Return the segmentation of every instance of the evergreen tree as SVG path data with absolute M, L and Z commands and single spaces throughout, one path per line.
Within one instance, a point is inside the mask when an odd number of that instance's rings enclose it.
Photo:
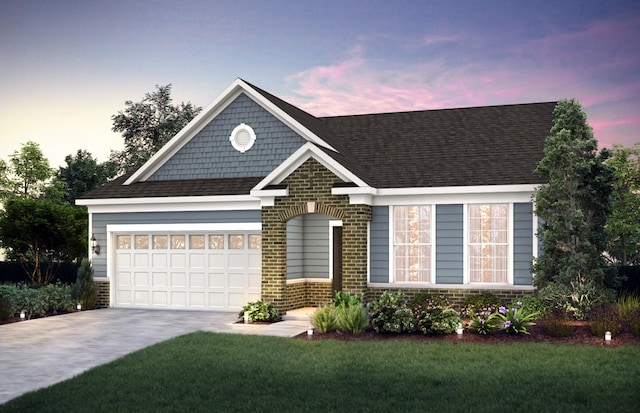
M 535 195 L 535 212 L 542 224 L 539 233 L 543 243 L 541 254 L 532 266 L 535 285 L 540 289 L 551 287 L 570 297 L 574 304 L 581 302 L 587 297 L 590 302 L 615 283 L 603 256 L 607 243 L 605 225 L 610 209 L 613 175 L 612 169 L 604 163 L 610 153 L 605 150 L 598 152 L 596 140 L 579 103 L 574 100 L 563 100 L 558 103 L 554 111 L 554 124 L 545 142 L 544 155 L 536 170 L 547 182 L 538 189 Z

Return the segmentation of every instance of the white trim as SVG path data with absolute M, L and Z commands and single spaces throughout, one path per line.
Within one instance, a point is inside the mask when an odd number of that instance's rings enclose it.
M 395 227 L 395 215 L 394 206 L 405 206 L 407 205 L 395 205 L 389 207 L 389 267 L 389 283 L 394 285 L 401 284 L 406 284 L 410 285 L 415 284 L 424 284 L 433 285 L 436 281 L 436 231 L 436 206 L 428 204 L 420 204 L 411 206 L 430 206 L 430 212 L 430 250 L 430 282 L 417 282 L 413 283 L 409 282 L 403 282 L 397 283 L 395 280 Z
M 107 233 L 112 232 L 174 232 L 187 232 L 194 233 L 199 232 L 222 231 L 261 231 L 262 227 L 262 222 L 245 222 L 243 223 L 195 223 L 173 224 L 107 224 L 106 229 Z
M 531 291 L 535 290 L 535 286 L 521 285 L 497 284 L 443 284 L 421 283 L 368 283 L 366 287 L 377 288 L 388 288 L 401 289 L 405 288 L 418 289 L 447 289 L 470 290 L 498 290 Z
M 134 198 L 118 199 L 96 200 L 84 200 L 87 201 L 97 201 L 95 202 L 87 202 L 79 205 L 86 205 L 89 213 L 115 213 L 138 212 L 166 212 L 209 211 L 250 210 L 261 210 L 261 201 L 257 198 L 246 196 L 231 196 L 227 197 L 192 197 L 170 198 Z M 149 200 L 156 200 L 155 203 Z
M 535 184 L 520 184 L 516 185 L 497 185 L 475 186 L 430 187 L 400 188 L 383 188 L 377 189 L 377 195 L 381 196 L 408 195 L 431 195 L 454 194 L 499 193 L 533 193 L 539 185 Z
M 334 243 L 333 234 L 333 227 L 342 227 L 343 224 L 341 220 L 329 220 L 329 279 L 333 281 L 333 266 L 334 268 L 333 261 L 333 241 Z
M 463 281 L 465 285 L 474 286 L 481 288 L 485 288 L 485 286 L 492 286 L 496 283 L 471 283 L 470 280 L 469 251 L 468 234 L 469 230 L 468 213 L 469 205 L 477 205 L 477 202 L 463 205 L 463 244 L 463 256 L 464 260 L 463 265 Z M 507 285 L 513 285 L 514 281 L 514 276 L 513 271 L 514 265 L 513 246 L 514 240 L 513 236 L 514 214 L 514 210 L 513 203 L 505 202 L 490 202 L 481 204 L 507 204 L 508 210 L 508 216 L 507 229 L 508 233 L 507 254 Z
M 91 238 L 93 235 L 93 218 L 92 213 L 88 213 L 88 226 L 89 232 L 88 230 L 87 247 L 88 247 L 87 254 L 87 258 L 88 256 L 91 261 L 93 261 L 93 254 L 94 256 L 91 246 Z
M 388 283 L 392 285 L 394 281 L 395 267 L 394 240 L 395 242 L 394 225 L 394 210 L 393 205 L 389 205 L 389 227 L 388 254 L 389 254 L 388 258 L 389 266 Z
M 229 137 L 229 140 L 232 145 L 234 149 L 241 153 L 245 153 L 247 151 L 252 148 L 256 140 L 256 135 L 252 127 L 244 123 L 242 123 L 235 127 Z M 238 135 L 243 131 L 249 133 L 249 141 L 245 146 L 238 142 Z
M 507 203 L 511 202 L 520 203 L 527 203 L 531 201 L 532 192 L 499 192 L 495 193 L 491 192 L 491 186 L 483 187 L 484 192 L 470 192 L 462 191 L 455 193 L 414 194 L 402 195 L 381 195 L 380 193 L 372 198 L 372 206 L 415 205 L 461 204 L 494 203 Z
M 371 282 L 371 232 L 370 230 L 371 222 L 369 219 L 367 222 L 367 276 L 367 282 Z
M 331 279 L 321 278 L 298 278 L 294 279 L 288 279 L 286 280 L 286 284 L 292 284 L 309 283 L 313 282 L 314 283 L 331 283 L 332 281 Z
M 279 184 L 311 157 L 313 158 L 345 182 L 353 182 L 357 185 L 363 187 L 369 186 L 358 177 L 328 155 L 311 142 L 307 142 L 297 150 L 254 187 L 251 191 L 261 190 L 269 185 L 275 184 Z
M 125 181 L 124 186 L 132 183 L 145 180 L 154 173 L 169 159 L 209 123 L 236 98 L 242 93 L 261 106 L 275 117 L 308 141 L 338 153 L 338 151 L 304 126 L 290 116 L 241 79 L 237 77 L 216 99 L 191 121 L 141 167 Z
M 430 236 L 431 248 L 431 259 L 430 263 L 431 267 L 430 272 L 430 282 L 435 285 L 436 281 L 436 249 L 437 251 L 436 238 L 437 225 L 436 218 L 436 205 L 430 205 L 431 217 L 430 226 L 431 232 Z
M 369 186 L 362 186 L 358 187 L 336 187 L 331 190 L 332 195 L 374 195 L 378 192 L 376 189 Z

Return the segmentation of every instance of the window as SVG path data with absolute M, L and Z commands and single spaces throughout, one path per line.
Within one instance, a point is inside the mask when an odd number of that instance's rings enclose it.
M 192 249 L 205 249 L 205 236 L 203 235 L 190 235 L 189 238 L 189 248 Z
M 185 236 L 183 235 L 171 235 L 171 243 L 170 248 L 173 249 L 185 249 Z
M 244 249 L 244 236 L 242 235 L 229 235 L 229 241 L 228 246 L 229 244 L 229 249 Z
M 508 267 L 509 233 L 508 229 L 509 215 L 509 206 L 505 204 L 468 205 L 468 246 L 469 282 L 474 283 L 508 283 Z
M 252 249 L 261 249 L 262 242 L 261 235 L 259 234 L 250 234 L 249 237 L 249 248 Z
M 131 236 L 129 235 L 118 235 L 117 238 L 117 249 L 130 249 L 131 247 Z
M 394 254 L 395 282 L 431 282 L 431 253 L 432 249 L 431 240 L 431 205 L 421 206 L 394 206 Z
M 248 125 L 242 123 L 235 127 L 230 136 L 229 139 L 233 147 L 239 152 L 243 153 L 250 149 L 255 143 L 256 137 L 254 130 Z
M 167 249 L 168 247 L 168 239 L 167 235 L 154 235 L 153 238 L 153 249 Z
M 135 249 L 148 249 L 149 247 L 149 236 L 147 235 L 135 235 Z
M 222 235 L 215 235 L 211 234 L 213 235 L 209 235 L 209 248 L 212 249 L 224 249 L 224 236 Z

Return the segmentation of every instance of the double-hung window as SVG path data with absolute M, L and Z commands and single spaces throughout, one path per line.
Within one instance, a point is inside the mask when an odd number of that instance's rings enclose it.
M 509 220 L 509 204 L 473 204 L 468 206 L 468 254 L 469 282 L 474 283 L 508 283 L 508 276 L 509 232 L 508 226 Z
M 395 282 L 431 282 L 432 231 L 431 224 L 432 216 L 430 204 L 419 206 L 394 206 L 394 268 Z

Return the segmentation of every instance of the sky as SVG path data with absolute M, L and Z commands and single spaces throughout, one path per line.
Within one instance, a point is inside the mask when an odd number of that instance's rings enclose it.
M 640 143 L 640 1 L 541 0 L 424 1 L 231 0 L 227 1 L 61 0 L 0 0 L 0 159 L 6 160 L 27 141 L 37 142 L 53 167 L 64 166 L 64 157 L 87 149 L 99 162 L 107 161 L 110 151 L 124 148 L 122 136 L 112 131 L 112 116 L 125 109 L 125 100 L 139 102 L 158 85 L 172 84 L 173 103 L 188 102 L 205 108 L 237 78 L 241 78 L 317 116 L 340 115 L 554 101 L 571 98 L 580 101 L 601 147 Z

